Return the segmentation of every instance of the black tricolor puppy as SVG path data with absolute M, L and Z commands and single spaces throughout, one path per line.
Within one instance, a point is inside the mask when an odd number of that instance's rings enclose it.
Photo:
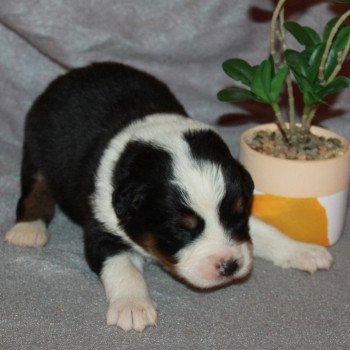
M 254 185 L 249 174 L 231 155 L 229 149 L 217 133 L 209 126 L 189 118 L 181 105 L 165 85 L 151 75 L 121 64 L 101 63 L 74 70 L 56 79 L 36 101 L 28 114 L 26 122 L 21 179 L 22 193 L 17 210 L 17 224 L 5 235 L 5 240 L 14 244 L 28 246 L 43 246 L 47 241 L 47 227 L 54 214 L 56 202 L 68 216 L 83 226 L 86 258 L 91 268 L 101 277 L 110 304 L 107 314 L 107 324 L 117 324 L 125 330 L 133 329 L 142 330 L 148 325 L 156 325 L 157 315 L 155 305 L 150 298 L 142 273 L 142 265 L 145 258 L 151 258 L 182 280 L 196 288 L 211 288 L 226 284 L 249 273 L 252 266 L 252 248 L 248 227 L 249 212 Z M 256 232 L 252 238 L 257 240 L 256 254 L 274 261 L 277 265 L 297 267 L 308 270 L 329 267 L 331 260 L 323 251 L 318 254 L 324 263 L 310 266 L 298 260 L 292 250 L 283 255 L 280 250 L 286 243 L 279 233 L 257 221 L 251 220 Z M 270 240 L 264 240 L 270 234 Z M 301 251 L 300 244 L 295 245 Z

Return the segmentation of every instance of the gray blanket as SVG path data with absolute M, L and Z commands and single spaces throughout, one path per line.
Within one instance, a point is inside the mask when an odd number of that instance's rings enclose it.
M 148 328 L 141 334 L 134 332 L 127 333 L 105 324 L 106 298 L 98 278 L 88 269 L 83 256 L 81 230 L 58 212 L 50 228 L 50 242 L 44 249 L 26 249 L 9 246 L 0 241 L 0 348 L 5 350 L 18 349 L 160 349 L 350 349 L 350 215 L 343 237 L 331 250 L 336 260 L 330 272 L 318 272 L 312 275 L 294 270 L 282 270 L 257 258 L 253 274 L 248 281 L 213 293 L 197 293 L 188 289 L 156 266 L 148 266 L 145 273 L 152 295 L 159 307 L 159 323 L 156 329 Z M 112 60 L 131 64 L 156 75 L 168 84 L 193 117 L 216 125 L 236 156 L 240 131 L 254 124 L 271 120 L 268 109 L 260 105 L 243 104 L 238 107 L 216 101 L 216 91 L 232 83 L 221 71 L 221 62 L 235 55 L 256 63 L 267 55 L 268 20 L 271 15 L 272 1 L 168 0 L 72 0 L 0 0 L 0 212 L 1 236 L 13 225 L 19 189 L 19 171 L 23 125 L 26 112 L 34 99 L 51 80 L 71 67 L 81 66 L 93 61 Z M 322 107 L 317 122 L 350 138 L 349 91 L 333 98 L 333 108 Z M 291 17 L 319 29 L 338 7 L 315 1 L 293 1 Z

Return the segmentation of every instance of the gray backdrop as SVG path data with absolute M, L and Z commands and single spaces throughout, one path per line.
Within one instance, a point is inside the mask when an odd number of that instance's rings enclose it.
M 257 258 L 253 274 L 247 282 L 212 293 L 196 293 L 175 281 L 158 267 L 146 267 L 146 276 L 152 295 L 159 305 L 159 326 L 155 329 L 148 328 L 142 335 L 135 332 L 127 333 L 105 324 L 106 301 L 100 281 L 89 270 L 83 258 L 81 230 L 58 212 L 50 228 L 50 242 L 44 249 L 21 249 L 0 243 L 0 349 L 7 349 L 288 349 L 350 349 L 350 260 L 349 256 L 350 238 L 349 219 L 344 236 L 331 250 L 335 258 L 335 264 L 331 271 L 311 275 L 293 270 L 282 270 Z M 221 62 L 230 57 L 238 56 L 256 63 L 267 54 L 268 21 L 273 2 L 266 0 L 232 1 L 200 0 L 127 0 L 0 0 L 0 220 L 2 237 L 14 222 L 16 201 L 19 193 L 19 171 L 23 124 L 26 112 L 33 100 L 53 78 L 72 67 L 85 65 L 92 61 L 113 60 L 131 64 L 156 75 L 166 81 L 192 116 L 216 125 L 236 156 L 240 132 L 250 126 L 270 119 L 268 109 L 259 105 L 244 104 L 234 106 L 216 101 L 216 92 L 232 82 L 221 71 Z M 317 122 L 350 138 L 349 90 L 336 98 L 333 108 L 323 107 Z M 291 19 L 300 19 L 301 23 L 319 28 L 337 10 L 333 5 L 309 0 L 305 8 L 306 1 L 291 1 Z

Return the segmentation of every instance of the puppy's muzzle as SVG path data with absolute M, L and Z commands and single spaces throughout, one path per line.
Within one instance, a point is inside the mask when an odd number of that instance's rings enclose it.
M 243 278 L 249 274 L 252 268 L 253 259 L 252 256 L 252 246 L 250 242 L 237 244 L 219 245 L 212 244 L 197 246 L 197 249 L 188 249 L 181 255 L 178 263 L 175 267 L 175 273 L 183 278 L 192 285 L 198 288 L 210 288 L 215 287 L 229 283 L 234 280 Z

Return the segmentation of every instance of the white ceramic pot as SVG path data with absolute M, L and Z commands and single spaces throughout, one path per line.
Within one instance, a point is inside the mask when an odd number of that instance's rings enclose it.
M 334 133 L 319 127 L 312 127 L 311 132 L 317 135 L 337 138 L 347 145 L 347 151 L 342 156 L 326 160 L 305 161 L 280 159 L 262 154 L 250 148 L 245 141 L 251 134 L 259 130 L 277 129 L 276 124 L 265 124 L 250 129 L 242 134 L 240 144 L 240 160 L 251 174 L 255 184 L 255 193 L 252 211 L 260 219 L 276 227 L 289 236 L 302 241 L 315 243 L 326 246 L 333 244 L 337 241 L 344 229 L 347 207 L 350 177 L 350 144 L 348 140 Z

